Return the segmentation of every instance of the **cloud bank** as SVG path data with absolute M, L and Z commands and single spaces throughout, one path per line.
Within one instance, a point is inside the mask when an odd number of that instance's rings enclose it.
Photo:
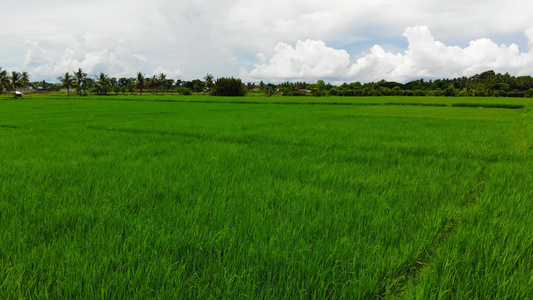
M 467 2 L 455 0 L 435 0 L 430 2 L 422 0 L 363 0 L 359 1 L 343 0 L 273 0 L 269 1 L 249 0 L 186 0 L 182 1 L 160 0 L 67 1 L 61 0 L 3 0 L 3 7 L 10 8 L 1 16 L 5 29 L 0 31 L 0 67 L 10 70 L 28 71 L 34 80 L 54 80 L 63 73 L 81 67 L 92 76 L 102 71 L 112 76 L 132 76 L 139 71 L 149 75 L 166 70 L 170 76 L 188 80 L 203 78 L 208 72 L 217 77 L 246 75 L 249 79 L 276 80 L 292 79 L 369 80 L 387 78 L 402 81 L 411 77 L 430 76 L 450 76 L 508 65 L 500 71 L 522 75 L 533 41 L 533 23 L 529 12 L 533 11 L 533 0 L 472 0 Z
M 341 77 L 345 76 L 350 62 L 350 57 L 347 51 L 334 49 L 326 46 L 323 41 L 306 40 L 308 41 L 298 41 L 296 47 L 283 43 L 279 43 L 275 48 L 273 57 L 268 60 L 264 54 L 259 54 L 260 64 L 256 64 L 254 69 L 249 74 L 243 73 L 244 77 L 267 79 L 274 81 L 282 81 L 288 79 L 299 79 Z
M 50 50 L 44 47 L 37 41 L 32 41 L 28 40 L 26 43 L 28 47 L 22 68 L 25 70 L 30 70 L 31 77 L 44 78 L 48 78 L 53 74 L 61 74 L 74 71 L 80 68 L 85 72 L 91 74 L 96 74 L 100 72 L 118 77 L 129 76 L 139 70 L 135 66 L 139 67 L 147 64 L 147 60 L 143 56 L 130 53 L 128 49 L 119 41 L 114 48 L 101 50 L 91 47 L 89 43 L 84 40 L 80 40 L 72 42 L 69 47 L 62 50 Z
M 298 41 L 294 47 L 285 43 L 280 43 L 274 48 L 273 55 L 268 59 L 262 52 L 258 56 L 259 61 L 250 72 L 242 71 L 240 75 L 249 80 L 266 80 L 278 82 L 289 80 L 313 80 L 329 78 L 335 78 L 347 81 L 360 81 L 364 82 L 384 80 L 403 82 L 420 78 L 452 78 L 464 76 L 470 76 L 488 70 L 494 70 L 498 72 L 507 72 L 517 75 L 531 75 L 531 68 L 533 64 L 533 29 L 528 29 L 525 33 L 529 40 L 529 52 L 521 52 L 516 44 L 507 45 L 498 45 L 489 39 L 484 38 L 471 41 L 468 46 L 462 48 L 458 46 L 448 46 L 435 39 L 427 26 L 414 26 L 406 29 L 403 35 L 407 39 L 408 47 L 405 51 L 397 53 L 386 51 L 381 45 L 374 45 L 368 54 L 361 55 L 352 61 L 346 50 L 328 47 L 323 41 L 312 40 Z

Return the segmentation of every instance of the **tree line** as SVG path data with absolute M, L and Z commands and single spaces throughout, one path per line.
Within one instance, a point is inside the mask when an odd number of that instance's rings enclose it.
M 295 82 L 286 82 L 278 85 L 266 84 L 260 83 L 260 90 L 266 91 L 266 93 L 281 93 L 286 96 L 305 96 L 309 95 L 314 96 L 463 96 L 492 97 L 533 97 L 533 78 L 530 76 L 521 76 L 517 77 L 506 74 L 495 73 L 491 70 L 469 77 L 464 77 L 449 79 L 445 79 L 427 80 L 421 79 L 410 81 L 404 84 L 396 82 L 383 80 L 376 82 L 371 82 L 362 84 L 359 82 L 347 83 L 337 86 L 325 83 L 324 81 L 320 80 L 315 83 Z
M 269 96 L 279 95 L 288 96 L 472 96 L 521 97 L 533 97 L 533 78 L 529 76 L 521 76 L 517 77 L 506 74 L 497 73 L 491 70 L 469 77 L 429 80 L 420 79 L 402 83 L 384 80 L 366 83 L 355 82 L 336 85 L 319 80 L 315 83 L 299 82 L 286 82 L 277 84 L 260 82 L 243 84 L 239 78 L 220 78 L 216 79 L 209 73 L 202 79 L 196 79 L 189 81 L 179 79 L 175 80 L 169 78 L 163 73 L 151 76 L 138 72 L 135 77 L 125 77 L 119 78 L 111 77 L 102 72 L 93 78 L 89 77 L 81 68 L 70 73 L 66 73 L 58 77 L 58 83 L 36 82 L 30 82 L 30 75 L 26 72 L 8 72 L 0 67 L 0 93 L 4 92 L 30 88 L 34 90 L 51 91 L 66 90 L 68 96 L 72 91 L 81 96 L 90 93 L 100 95 L 134 93 L 150 93 L 154 94 L 175 93 L 184 95 L 199 94 L 207 94 L 225 96 L 243 96 L 248 93 Z
M 14 91 L 20 88 L 26 88 L 30 83 L 30 75 L 26 72 L 21 72 L 13 71 L 9 73 L 5 70 L 0 67 L 0 93 L 6 90 L 10 90 Z
M 0 67 L 0 93 L 21 90 L 56 91 L 65 90 L 70 97 L 71 91 L 81 96 L 89 94 L 106 95 L 110 93 L 119 94 L 138 92 L 140 95 L 144 92 L 148 92 L 156 94 L 160 93 L 175 92 L 180 94 L 189 95 L 193 93 L 200 93 L 207 92 L 215 88 L 214 78 L 211 74 L 207 74 L 203 80 L 195 79 L 191 81 L 177 80 L 167 78 L 166 74 L 162 73 L 151 76 L 147 76 L 141 72 L 137 72 L 136 77 L 124 77 L 120 78 L 112 77 L 102 72 L 93 78 L 89 77 L 80 67 L 77 71 L 67 72 L 57 78 L 58 83 L 49 83 L 45 81 L 38 81 L 30 82 L 30 75 L 26 72 L 21 73 L 14 71 L 10 73 Z M 239 87 L 243 86 L 241 80 L 232 78 L 228 81 L 237 83 Z
M 70 95 L 70 90 L 75 90 L 78 95 L 85 95 L 89 93 L 93 93 L 99 95 L 106 95 L 110 93 L 118 94 L 133 93 L 137 92 L 142 95 L 145 92 L 150 92 L 154 94 L 172 92 L 187 95 L 204 92 L 206 88 L 210 89 L 213 85 L 213 76 L 209 74 L 204 78 L 204 81 L 197 79 L 190 81 L 176 80 L 167 78 L 166 74 L 162 73 L 151 76 L 147 76 L 141 72 L 137 73 L 136 77 L 125 77 L 119 78 L 111 77 L 102 72 L 94 78 L 90 78 L 87 74 L 80 69 L 72 74 L 66 73 L 58 77 L 59 83 L 55 88 L 66 89 L 68 95 Z

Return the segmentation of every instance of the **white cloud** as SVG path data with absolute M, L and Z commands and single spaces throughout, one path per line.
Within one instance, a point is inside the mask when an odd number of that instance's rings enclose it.
M 167 70 L 161 67 L 155 69 L 152 75 L 158 75 L 162 73 L 165 74 L 167 79 L 178 79 L 183 78 L 183 73 L 179 69 L 172 71 Z
M 80 68 L 91 76 L 94 76 L 101 72 L 116 77 L 132 76 L 146 66 L 146 60 L 140 55 L 130 53 L 128 49 L 119 41 L 112 49 L 99 49 L 90 45 L 85 39 L 79 39 L 68 44 L 64 50 L 59 51 L 53 47 L 49 50 L 45 49 L 38 41 L 27 41 L 28 49 L 25 55 L 24 63 L 22 68 L 28 71 L 33 78 L 45 79 L 50 81 L 54 81 L 56 77 L 67 72 L 71 72 Z
M 527 36 L 529 43 L 529 50 L 530 52 L 533 51 L 533 27 L 526 30 L 525 31 L 525 35 Z
M 336 77 L 342 77 L 346 75 L 347 69 L 350 62 L 350 55 L 344 50 L 339 50 L 327 47 L 323 41 L 306 40 L 308 41 L 297 41 L 295 48 L 285 43 L 279 43 L 275 48 L 273 57 L 267 60 L 264 54 L 258 54 L 261 64 L 256 64 L 254 69 L 248 74 L 242 74 L 240 75 L 250 79 L 265 79 L 271 81 L 280 81 L 289 79 L 300 79 Z
M 533 63 L 533 52 L 521 53 L 517 44 L 505 45 L 498 45 L 489 39 L 484 38 L 471 41 L 468 47 L 462 48 L 458 46 L 448 46 L 434 38 L 427 26 L 414 26 L 406 29 L 404 34 L 408 42 L 408 48 L 402 53 L 394 53 L 390 51 L 386 51 L 379 45 L 375 45 L 370 49 L 370 53 L 357 58 L 355 62 L 351 62 L 350 57 L 346 51 L 327 47 L 323 41 L 298 41 L 295 48 L 285 43 L 281 43 L 277 45 L 271 58 L 267 58 L 263 53 L 259 55 L 260 63 L 255 65 L 253 71 L 241 73 L 246 78 L 252 80 L 258 80 L 262 79 L 280 81 L 296 79 L 302 79 L 312 81 L 321 78 L 338 78 L 346 80 L 369 82 L 383 79 L 402 82 L 419 78 L 445 78 L 469 76 L 491 69 L 500 72 L 509 72 L 516 75 L 522 75 L 531 74 L 531 67 Z M 526 34 L 530 39 L 530 45 L 533 30 L 527 30 Z
M 318 0 L 274 0 L 270 1 L 248 0 L 186 0 L 182 1 L 160 0 L 67 1 L 61 0 L 4 0 L 4 7 L 9 7 L 9 13 L 2 14 L 2 23 L 10 25 L 4 30 L 0 30 L 0 66 L 28 71 L 40 69 L 31 76 L 36 79 L 40 77 L 55 78 L 65 71 L 79 67 L 125 75 L 139 71 L 150 74 L 160 67 L 186 79 L 202 78 L 207 72 L 217 76 L 238 76 L 239 69 L 246 67 L 252 73 L 256 53 L 263 53 L 268 60 L 291 57 L 296 62 L 300 56 L 310 58 L 300 62 L 302 69 L 295 65 L 282 76 L 317 76 L 321 74 L 363 79 L 378 77 L 382 71 L 392 78 L 404 78 L 409 70 L 415 71 L 414 76 L 424 76 L 439 73 L 442 67 L 446 72 L 451 61 L 457 67 L 454 72 L 461 73 L 459 60 L 475 59 L 465 51 L 475 52 L 484 47 L 490 47 L 499 57 L 498 63 L 488 54 L 479 59 L 493 59 L 486 66 L 510 63 L 513 70 L 519 70 L 528 58 L 516 59 L 517 54 L 512 42 L 527 48 L 527 39 L 519 40 L 524 29 L 533 27 L 533 22 L 528 12 L 533 11 L 533 0 L 473 0 L 469 1 L 449 0 L 424 1 L 420 0 L 363 0 L 359 1 L 341 0 L 322 1 Z M 429 32 L 405 32 L 408 40 L 414 46 L 406 50 L 406 44 L 401 35 L 404 29 L 415 24 L 425 24 L 439 38 L 440 46 Z M 260 62 L 255 75 L 274 75 L 274 62 Z M 317 58 L 304 51 L 310 50 L 332 54 L 333 58 L 320 64 Z M 424 45 L 438 52 L 442 60 L 435 60 L 435 53 L 426 53 L 421 50 Z M 298 40 L 305 44 L 294 54 L 282 45 L 290 45 L 296 51 Z M 525 33 L 529 38 L 529 47 L 533 49 L 533 29 Z M 342 51 L 349 52 L 354 60 L 345 66 L 346 55 Z M 306 41 L 323 42 L 322 46 L 311 47 Z M 368 55 L 356 56 L 367 49 Z M 507 49 L 501 48 L 500 43 L 508 44 Z M 467 43 L 478 38 L 472 46 Z M 452 49 L 449 45 L 461 45 Z M 441 62 L 437 67 L 429 65 Z
M 49 55 L 46 50 L 41 47 L 38 41 L 25 41 L 29 48 L 25 55 L 24 64 L 24 68 L 37 68 L 42 65 L 48 64 L 52 61 L 49 59 Z

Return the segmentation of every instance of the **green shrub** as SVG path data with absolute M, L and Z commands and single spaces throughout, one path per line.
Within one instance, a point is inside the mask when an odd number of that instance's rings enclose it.
M 245 96 L 246 92 L 245 86 L 240 79 L 230 78 L 226 78 L 222 77 L 217 79 L 212 90 L 211 95 L 218 96 Z
M 190 89 L 186 87 L 182 86 L 181 86 L 177 88 L 177 92 L 182 95 L 190 95 L 192 94 Z

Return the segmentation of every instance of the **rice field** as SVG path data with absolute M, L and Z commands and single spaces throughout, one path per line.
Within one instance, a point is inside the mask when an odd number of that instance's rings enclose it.
M 101 299 L 129 298 L 236 299 L 524 299 L 533 294 L 533 208 L 532 101 L 528 99 L 481 98 L 401 98 L 387 97 L 355 98 L 224 98 L 195 96 L 143 96 L 80 97 L 26 97 L 21 100 L 0 99 L 0 299 L 68 298 Z

